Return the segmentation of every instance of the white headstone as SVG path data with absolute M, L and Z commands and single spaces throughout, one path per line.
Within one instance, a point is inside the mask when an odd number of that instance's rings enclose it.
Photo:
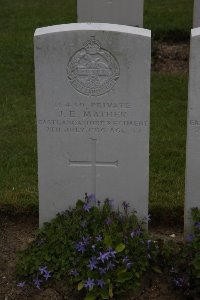
M 194 4 L 193 15 L 193 28 L 200 27 L 200 0 L 194 0 Z
M 143 27 L 143 14 L 144 0 L 86 0 L 77 0 L 77 12 L 78 22 L 90 22 L 109 23 L 126 25 L 139 27 Z
M 83 199 L 85 192 L 96 195 L 97 199 L 102 200 L 108 197 L 115 199 L 116 206 L 125 201 L 129 202 L 138 212 L 139 217 L 145 217 L 148 212 L 149 143 L 149 109 L 150 87 L 150 63 L 151 59 L 150 46 L 151 42 L 149 30 L 135 28 L 127 26 L 104 24 L 70 24 L 37 29 L 35 33 L 35 56 L 37 123 L 38 145 L 40 225 L 62 211 L 75 204 L 77 199 Z
M 186 159 L 186 184 L 185 207 L 185 232 L 188 233 L 191 231 L 192 222 L 191 217 L 191 208 L 198 207 L 200 208 L 200 28 L 196 28 L 191 31 L 190 59 L 189 83 L 188 118 L 187 136 Z

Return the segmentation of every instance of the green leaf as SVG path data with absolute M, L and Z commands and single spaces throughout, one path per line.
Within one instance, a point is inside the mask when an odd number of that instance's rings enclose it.
M 78 200 L 76 204 L 76 208 L 82 209 L 81 208 L 83 207 L 84 203 L 82 200 Z
M 104 299 L 109 299 L 109 292 L 108 287 L 107 289 L 106 287 L 102 289 L 101 292 L 101 297 Z
M 135 274 L 136 278 L 138 278 L 139 280 L 140 276 L 140 275 L 137 271 Z
M 84 282 L 82 280 L 78 285 L 78 291 L 82 290 L 84 286 Z
M 125 244 L 121 243 L 117 245 L 115 249 L 117 251 L 115 252 L 119 252 L 118 253 L 123 251 L 125 248 Z
M 113 298 L 113 285 L 111 284 L 109 284 L 109 297 L 112 298 Z
M 124 273 L 128 270 L 124 268 L 119 268 L 116 273 L 117 276 L 121 274 L 122 273 Z
M 104 242 L 106 246 L 111 246 L 112 244 L 112 239 L 110 235 L 105 235 Z
M 85 300 L 95 300 L 96 298 L 97 297 L 93 294 L 95 293 L 91 293 L 89 292 L 84 299 Z
M 130 280 L 132 277 L 133 276 L 132 273 L 128 272 L 124 273 L 121 273 L 117 278 L 117 282 L 124 283 L 126 281 Z
M 161 274 L 162 272 L 160 268 L 156 266 L 152 268 L 154 272 Z

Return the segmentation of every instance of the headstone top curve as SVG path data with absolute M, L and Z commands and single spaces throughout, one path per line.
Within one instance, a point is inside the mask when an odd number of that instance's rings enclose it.
M 107 23 L 72 23 L 70 24 L 64 24 L 45 27 L 39 28 L 36 29 L 34 36 L 38 36 L 47 34 L 51 34 L 59 32 L 76 31 L 86 30 L 97 31 L 106 31 L 126 33 L 130 34 L 143 36 L 151 38 L 151 30 L 135 27 L 124 25 L 113 24 Z
M 191 30 L 191 37 L 199 36 L 200 34 L 200 27 L 198 27 Z

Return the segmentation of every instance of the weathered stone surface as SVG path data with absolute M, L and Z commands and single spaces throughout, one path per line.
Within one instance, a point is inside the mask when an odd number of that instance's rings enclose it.
M 143 27 L 143 17 L 144 1 L 142 0 L 84 0 L 77 0 L 77 8 L 78 22 L 89 22 L 110 23 L 117 24 L 134 26 L 139 27 Z
M 193 17 L 193 27 L 195 28 L 200 26 L 200 0 L 194 0 L 194 4 Z
M 84 197 L 84 193 L 94 193 L 99 200 L 103 200 L 107 197 L 115 199 L 116 207 L 125 200 L 138 211 L 139 217 L 145 217 L 148 212 L 149 144 L 149 109 L 150 87 L 150 62 L 151 58 L 150 47 L 150 31 L 127 26 L 104 24 L 70 24 L 37 29 L 35 33 L 35 61 L 36 83 L 37 114 L 38 154 L 40 224 L 53 218 L 56 214 L 74 205 L 76 200 Z
M 200 208 L 200 184 L 199 186 L 200 178 L 200 28 L 196 28 L 191 31 L 190 59 L 189 84 L 188 116 L 187 138 L 186 157 L 186 184 L 185 207 L 185 232 L 187 233 L 191 232 L 191 227 L 192 223 L 191 216 L 191 208 L 198 207 Z

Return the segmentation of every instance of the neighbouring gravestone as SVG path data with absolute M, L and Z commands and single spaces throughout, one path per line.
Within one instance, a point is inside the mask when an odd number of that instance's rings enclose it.
M 139 27 L 143 27 L 143 14 L 144 0 L 86 0 L 77 0 L 77 12 L 78 22 L 89 22 L 110 23 L 126 25 L 134 26 Z
M 105 24 L 81 24 L 61 25 L 37 29 L 34 36 L 35 50 L 36 95 L 37 119 L 39 195 L 40 225 L 54 217 L 57 213 L 74 206 L 77 199 L 83 199 L 85 192 L 96 195 L 97 199 L 102 200 L 108 197 L 115 199 L 116 207 L 124 201 L 129 202 L 132 209 L 136 209 L 139 217 L 145 217 L 148 212 L 149 143 L 149 109 L 150 87 L 150 64 L 151 58 L 150 47 L 151 39 L 149 30 L 141 29 L 128 26 Z
M 185 233 L 191 232 L 192 227 L 191 212 L 191 208 L 198 207 L 200 208 L 200 143 L 200 28 L 196 28 L 191 31 L 190 59 L 189 84 L 188 116 L 187 136 L 186 159 L 186 184 L 185 207 Z
M 193 15 L 193 27 L 196 28 L 194 27 L 199 27 L 200 25 L 200 0 L 194 0 L 194 4 Z

